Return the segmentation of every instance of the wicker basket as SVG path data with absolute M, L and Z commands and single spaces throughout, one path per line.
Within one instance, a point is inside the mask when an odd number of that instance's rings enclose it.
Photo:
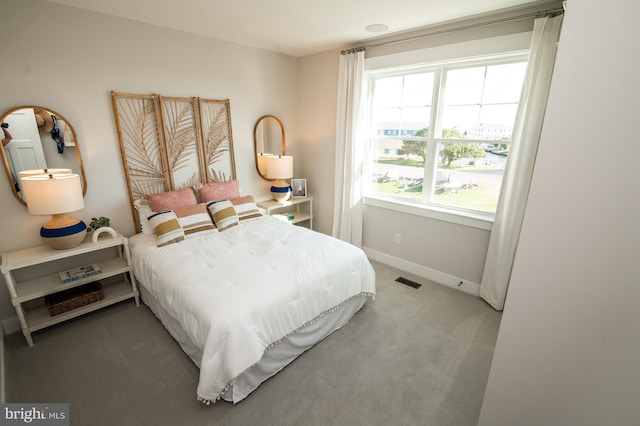
M 97 301 L 105 299 L 101 282 L 97 281 L 45 296 L 45 301 L 51 317 Z

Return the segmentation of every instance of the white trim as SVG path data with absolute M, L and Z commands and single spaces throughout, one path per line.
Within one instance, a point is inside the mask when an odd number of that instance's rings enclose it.
M 485 230 L 491 230 L 493 223 L 493 215 L 483 215 L 469 211 L 464 211 L 447 209 L 424 204 L 416 204 L 398 200 L 388 200 L 381 198 L 376 198 L 369 196 L 363 197 L 363 204 L 414 215 L 458 224 Z
M 370 259 L 396 268 L 418 276 L 438 283 L 457 290 L 479 297 L 480 285 L 466 280 L 407 261 L 375 250 L 369 249 L 365 247 L 363 249 L 365 253 Z
M 365 60 L 365 71 L 369 72 L 374 70 L 412 67 L 424 64 L 457 60 L 461 58 L 468 59 L 491 55 L 502 55 L 507 53 L 526 52 L 530 47 L 532 30 L 518 33 L 486 38 L 463 42 L 447 44 L 404 52 L 373 57 L 368 56 Z

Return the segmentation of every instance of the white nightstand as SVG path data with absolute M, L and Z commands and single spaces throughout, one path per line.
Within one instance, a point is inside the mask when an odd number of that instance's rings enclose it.
M 258 202 L 256 203 L 258 207 L 264 209 L 267 215 L 276 216 L 291 223 L 308 227 L 309 229 L 313 229 L 313 197 L 308 196 L 306 197 L 293 197 L 286 201 L 280 202 L 273 200 L 269 200 Z
M 56 250 L 44 245 L 32 248 L 2 253 L 1 269 L 21 325 L 22 331 L 29 346 L 33 346 L 32 332 L 99 309 L 133 297 L 139 306 L 139 296 L 131 264 L 127 239 L 118 233 L 114 238 L 109 237 L 101 238 L 95 243 L 88 238 L 85 242 L 74 248 L 63 250 Z M 42 300 L 45 296 L 98 280 L 103 284 L 104 299 L 52 316 Z M 87 277 L 62 285 L 59 272 L 87 265 L 97 263 L 101 271 L 98 275 Z

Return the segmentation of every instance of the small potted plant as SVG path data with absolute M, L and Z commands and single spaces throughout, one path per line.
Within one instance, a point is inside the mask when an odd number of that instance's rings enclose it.
M 109 218 L 103 217 L 96 218 L 94 217 L 89 224 L 87 228 L 87 232 L 90 233 L 101 227 L 108 227 L 110 226 L 110 222 Z

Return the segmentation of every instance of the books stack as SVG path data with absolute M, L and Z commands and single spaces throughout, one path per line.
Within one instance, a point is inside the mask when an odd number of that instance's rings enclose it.
M 96 264 L 88 265 L 72 269 L 59 273 L 60 278 L 62 283 L 65 284 L 73 282 L 89 277 L 101 274 L 101 268 Z

